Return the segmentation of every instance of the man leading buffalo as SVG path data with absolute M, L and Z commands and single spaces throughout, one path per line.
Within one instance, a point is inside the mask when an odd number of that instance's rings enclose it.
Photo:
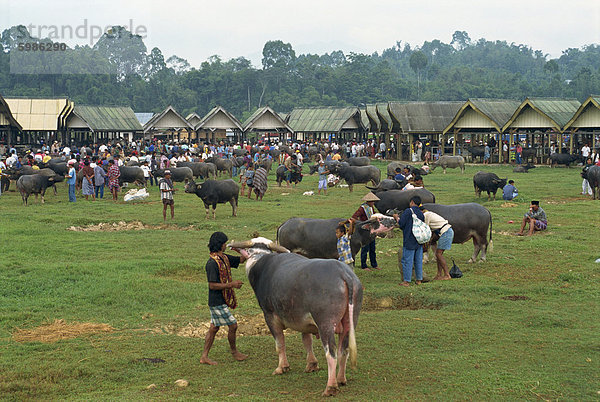
M 360 221 L 366 221 L 371 218 L 374 212 L 374 206 L 375 202 L 381 200 L 376 195 L 370 192 L 362 198 L 363 203 L 356 211 L 351 218 L 353 222 Z M 366 245 L 361 248 L 361 268 L 367 271 L 372 271 L 367 265 L 367 255 L 368 253 L 372 269 L 379 269 L 376 258 L 376 245 L 375 238 L 372 242 Z

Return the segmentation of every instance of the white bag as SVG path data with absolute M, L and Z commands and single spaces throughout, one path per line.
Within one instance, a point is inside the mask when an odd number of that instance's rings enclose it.
M 415 212 L 414 212 L 411 207 L 411 211 L 413 220 L 412 232 L 416 239 L 419 244 L 424 244 L 430 241 L 432 234 L 430 227 L 423 221 L 416 216 Z
M 149 193 L 145 190 L 147 189 L 143 188 L 138 190 L 134 189 L 131 190 L 126 193 L 124 197 L 124 201 L 126 202 L 139 200 L 143 200 L 149 196 Z

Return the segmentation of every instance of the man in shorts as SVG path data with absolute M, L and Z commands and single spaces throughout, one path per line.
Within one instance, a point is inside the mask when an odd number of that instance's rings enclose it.
M 171 179 L 171 174 L 170 170 L 164 170 L 164 178 L 160 180 L 159 184 L 159 188 L 161 193 L 161 199 L 163 203 L 163 221 L 166 222 L 166 216 L 167 206 L 170 206 L 171 212 L 171 221 L 174 217 L 174 203 L 173 194 L 176 190 Z
M 325 196 L 327 193 L 327 174 L 329 174 L 329 172 L 325 166 L 323 160 L 320 160 L 318 170 L 319 177 L 318 190 L 318 195 L 320 195 L 322 188 Z
M 520 231 L 515 234 L 518 236 L 523 236 L 525 227 L 529 224 L 529 229 L 527 235 L 530 236 L 536 231 L 541 231 L 546 230 L 547 226 L 547 218 L 545 212 L 539 205 L 539 201 L 531 201 L 531 205 L 530 209 L 524 216 L 522 221 L 522 225 Z
M 207 357 L 213 344 L 215 337 L 221 326 L 228 326 L 228 340 L 234 360 L 241 361 L 245 360 L 248 356 L 238 351 L 236 345 L 237 322 L 230 309 L 234 309 L 238 306 L 233 288 L 240 289 L 243 283 L 239 280 L 232 280 L 231 267 L 236 268 L 248 258 L 245 250 L 232 249 L 241 254 L 241 257 L 224 254 L 228 237 L 222 232 L 214 232 L 211 236 L 208 244 L 210 255 L 205 267 L 209 289 L 208 303 L 211 315 L 211 323 L 205 338 L 204 348 L 200 361 L 203 364 L 216 365 L 216 362 Z

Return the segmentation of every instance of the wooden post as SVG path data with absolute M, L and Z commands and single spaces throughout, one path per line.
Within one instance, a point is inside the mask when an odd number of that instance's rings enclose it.
M 569 153 L 572 154 L 573 154 L 573 138 L 575 134 L 575 133 L 572 129 L 570 133 L 569 144 Z

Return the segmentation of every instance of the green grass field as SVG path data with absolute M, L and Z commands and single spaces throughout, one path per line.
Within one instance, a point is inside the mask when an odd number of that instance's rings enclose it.
M 220 364 L 213 367 L 198 364 L 203 345 L 202 328 L 209 319 L 205 265 L 208 255 L 207 244 L 210 234 L 219 229 L 235 240 L 249 239 L 254 232 L 274 240 L 277 226 L 292 216 L 323 218 L 351 216 L 367 189 L 358 184 L 350 195 L 347 188 L 331 188 L 327 196 L 302 196 L 303 191 L 316 190 L 317 176 L 306 176 L 297 188 L 277 187 L 272 173 L 269 191 L 262 202 L 240 198 L 238 218 L 232 218 L 229 204 L 217 206 L 217 219 L 207 221 L 201 200 L 177 185 L 175 221 L 167 229 L 162 226 L 162 206 L 155 186 L 147 202 L 132 204 L 79 200 L 69 205 L 65 183 L 60 183 L 57 197 L 49 191 L 44 206 L 31 197 L 29 207 L 23 207 L 18 193 L 10 192 L 0 196 L 0 400 L 44 399 L 106 400 L 173 399 L 317 399 L 325 387 L 327 372 L 320 341 L 314 345 L 322 370 L 304 374 L 305 357 L 299 333 L 287 337 L 291 371 L 283 376 L 271 376 L 278 360 L 271 335 L 239 336 L 238 347 L 251 358 L 235 363 L 229 353 L 226 339 L 217 339 L 210 356 Z M 593 262 L 599 257 L 600 202 L 581 195 L 580 169 L 538 167 L 527 174 L 512 174 L 512 168 L 496 166 L 468 166 L 464 175 L 451 168 L 445 176 L 439 169 L 425 178 L 425 186 L 435 194 L 439 203 L 479 202 L 493 212 L 494 248 L 486 263 L 467 264 L 473 244 L 454 245 L 445 255 L 454 259 L 464 273 L 463 278 L 402 288 L 396 253 L 402 242 L 399 230 L 394 238 L 378 239 L 377 250 L 381 271 L 357 273 L 366 289 L 357 334 L 359 369 L 349 371 L 347 384 L 338 398 L 345 400 L 598 400 L 600 396 L 600 265 Z M 69 323 L 109 324 L 115 331 L 81 336 L 52 343 L 16 341 L 19 330 L 33 329 L 60 318 Z M 516 207 L 474 196 L 471 176 L 479 170 L 487 170 L 515 180 L 520 193 Z M 530 238 L 513 236 L 531 199 L 539 199 L 549 218 L 549 230 Z M 265 325 L 243 269 L 234 270 L 234 277 L 247 283 L 237 292 L 239 305 L 234 313 L 242 322 Z M 76 232 L 66 228 L 121 221 L 141 221 L 148 230 Z M 181 389 L 173 383 L 178 379 L 189 380 L 189 386 Z M 435 273 L 435 263 L 424 266 L 429 277 Z

